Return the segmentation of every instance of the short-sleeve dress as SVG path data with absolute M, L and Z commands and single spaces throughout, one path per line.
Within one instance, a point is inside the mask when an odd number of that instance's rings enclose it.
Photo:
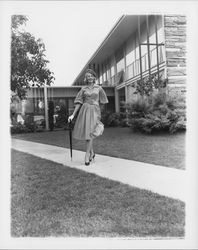
M 99 103 L 103 104 L 108 103 L 108 100 L 104 90 L 99 85 L 95 85 L 91 87 L 90 86 L 86 86 L 82 87 L 80 91 L 78 93 L 74 101 L 74 104 L 80 104 L 82 105 L 78 114 L 75 124 L 73 132 L 73 136 L 75 139 L 82 140 L 88 140 L 92 139 L 91 134 L 93 132 L 96 125 L 98 121 L 100 121 L 101 117 L 101 113 Z

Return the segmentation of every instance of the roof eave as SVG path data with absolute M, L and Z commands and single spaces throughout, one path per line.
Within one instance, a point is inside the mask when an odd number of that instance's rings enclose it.
M 78 75 L 73 82 L 72 85 L 75 84 L 76 81 L 81 75 L 88 67 L 90 63 L 96 56 L 103 47 L 108 40 L 111 36 L 115 30 L 119 25 L 122 20 L 123 20 L 126 15 L 122 15 L 118 20 L 117 22 L 110 31 L 105 38 L 98 48 L 92 56 L 85 65 Z

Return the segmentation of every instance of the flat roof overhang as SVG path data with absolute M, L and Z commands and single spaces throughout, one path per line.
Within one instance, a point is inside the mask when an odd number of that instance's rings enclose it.
M 48 86 L 47 89 L 49 97 L 48 95 L 48 97 L 53 99 L 54 98 L 75 98 L 78 92 L 81 88 L 83 86 Z M 30 98 L 36 98 L 34 97 L 40 98 L 44 98 L 43 93 L 44 93 L 44 89 L 43 87 L 37 88 L 38 87 L 33 87 L 27 91 L 27 97 Z M 114 87 L 106 86 L 102 88 L 105 90 L 107 97 L 114 96 Z M 40 91 L 42 91 L 42 96 L 40 92 Z
M 85 73 L 87 68 L 88 68 L 89 64 L 96 64 L 94 65 L 101 64 L 106 59 L 111 56 L 114 52 L 122 46 L 122 45 L 130 36 L 132 34 L 137 30 L 138 26 L 138 16 L 140 16 L 140 15 L 123 15 L 114 26 L 104 40 L 96 51 L 88 61 L 87 63 L 81 71 L 74 81 L 72 85 L 73 85 L 77 82 L 83 82 Z M 141 20 L 140 23 L 144 22 L 146 18 L 146 16 L 145 15 L 141 15 Z

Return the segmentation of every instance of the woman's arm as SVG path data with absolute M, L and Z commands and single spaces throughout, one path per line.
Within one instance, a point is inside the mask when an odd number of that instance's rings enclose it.
M 73 114 L 69 116 L 68 121 L 68 122 L 72 121 L 79 109 L 80 109 L 81 105 L 82 104 L 76 104 L 75 107 Z
M 76 104 L 75 107 L 73 114 L 74 118 L 76 114 L 77 113 L 81 106 L 81 104 Z

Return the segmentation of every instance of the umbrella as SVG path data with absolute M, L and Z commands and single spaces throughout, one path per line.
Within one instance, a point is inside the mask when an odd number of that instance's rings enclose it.
M 70 146 L 70 150 L 71 162 L 72 160 L 72 122 L 70 119 L 69 124 L 69 132 Z

